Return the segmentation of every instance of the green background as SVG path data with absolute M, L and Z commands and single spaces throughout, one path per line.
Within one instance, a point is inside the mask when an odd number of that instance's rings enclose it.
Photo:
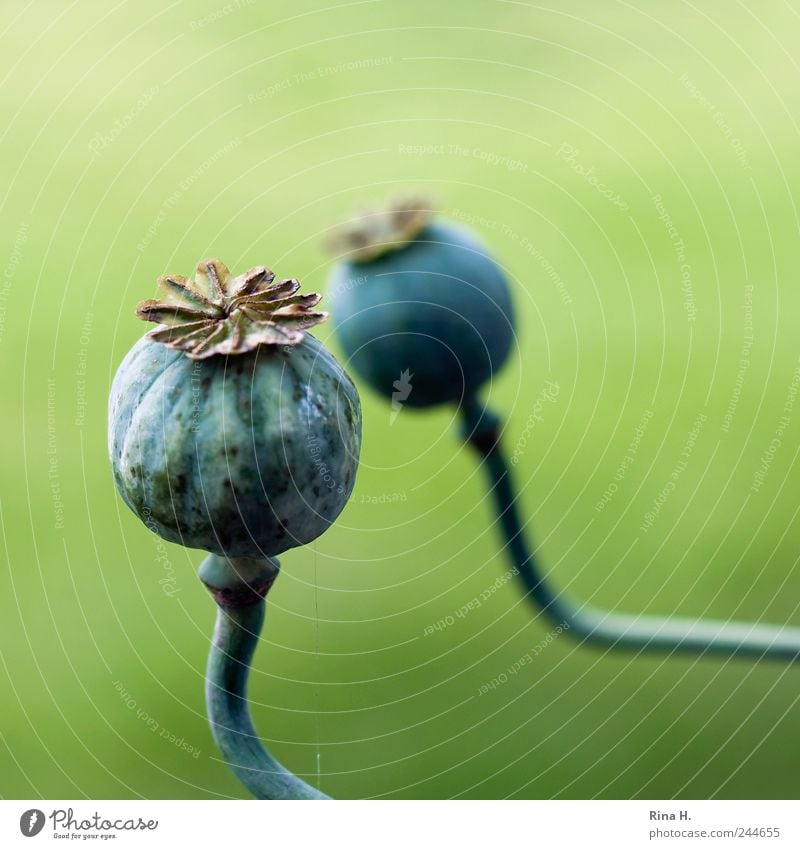
M 161 544 L 128 512 L 114 491 L 106 455 L 106 399 L 114 369 L 144 328 L 132 312 L 163 272 L 190 274 L 199 258 L 219 255 L 236 273 L 261 263 L 323 292 L 331 261 L 321 246 L 332 224 L 358 206 L 411 186 L 432 193 L 444 215 L 473 223 L 508 269 L 519 314 L 518 344 L 489 394 L 507 418 L 506 447 L 517 448 L 547 379 L 560 389 L 528 434 L 516 468 L 523 506 L 554 582 L 576 598 L 622 610 L 799 623 L 797 554 L 800 408 L 793 403 L 798 356 L 800 225 L 796 209 L 800 14 L 789 4 L 566 2 L 552 10 L 523 2 L 148 2 L 6 3 L 0 30 L 0 361 L 1 401 L 0 794 L 6 797 L 234 797 L 246 795 L 216 756 L 204 715 L 202 677 L 215 610 L 195 574 L 201 553 Z M 251 685 L 256 724 L 279 759 L 336 797 L 797 797 L 798 670 L 782 663 L 637 656 L 584 648 L 562 635 L 500 687 L 477 694 L 549 635 L 510 582 L 465 617 L 454 614 L 506 572 L 480 473 L 455 436 L 454 410 L 403 411 L 391 424 L 388 405 L 365 390 L 363 460 L 354 496 L 336 526 L 311 546 L 284 555 Z M 646 532 L 643 518 L 668 482 L 700 413 L 707 417 L 674 488 Z M 647 411 L 653 414 L 612 500 L 597 509 Z M 782 434 L 759 488 L 752 483 L 778 429 Z M 330 321 L 319 333 L 337 351 Z M 425 634 L 450 615 L 454 624 Z

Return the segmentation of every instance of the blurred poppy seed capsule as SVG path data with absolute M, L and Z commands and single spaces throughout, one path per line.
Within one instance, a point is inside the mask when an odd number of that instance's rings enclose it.
M 365 212 L 340 228 L 330 242 L 331 250 L 342 257 L 332 269 L 328 289 L 338 340 L 354 371 L 383 396 L 392 397 L 398 380 L 409 388 L 404 403 L 419 407 L 459 401 L 472 395 L 502 366 L 510 351 L 514 335 L 514 318 L 509 285 L 503 272 L 482 243 L 466 229 L 433 219 L 430 205 L 422 199 L 399 199 L 382 210 Z
M 127 504 L 149 528 L 167 540 L 227 557 L 267 558 L 315 539 L 335 520 L 351 495 L 358 463 L 361 434 L 360 404 L 356 389 L 337 361 L 306 329 L 328 317 L 326 313 L 312 311 L 320 295 L 297 295 L 297 280 L 275 281 L 273 273 L 261 267 L 234 278 L 218 259 L 201 262 L 193 281 L 174 275 L 159 279 L 163 300 L 141 302 L 136 315 L 162 325 L 142 338 L 126 356 L 114 379 L 109 402 L 109 448 L 116 486 Z

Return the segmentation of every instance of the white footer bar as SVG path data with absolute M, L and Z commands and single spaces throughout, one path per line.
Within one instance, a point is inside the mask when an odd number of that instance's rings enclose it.
M 448 847 L 489 849 L 545 846 L 638 849 L 645 846 L 680 847 L 800 847 L 800 804 L 794 801 L 378 801 L 293 802 L 225 801 L 56 801 L 0 801 L 0 847 L 81 844 L 135 847 L 218 847 L 228 849 L 256 839 L 258 846 L 322 847 L 326 849 L 422 849 Z

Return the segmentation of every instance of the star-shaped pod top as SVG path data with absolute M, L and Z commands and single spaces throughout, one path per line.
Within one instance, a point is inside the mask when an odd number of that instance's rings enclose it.
M 261 345 L 296 345 L 302 340 L 304 330 L 325 320 L 329 314 L 312 310 L 322 297 L 318 293 L 296 294 L 301 285 L 296 279 L 285 279 L 275 282 L 275 273 L 264 267 L 257 267 L 237 277 L 232 277 L 228 268 L 218 259 L 209 259 L 199 263 L 193 281 L 178 275 L 167 275 L 159 278 L 158 285 L 164 300 L 144 300 L 137 307 L 136 314 L 140 319 L 165 325 L 147 334 L 150 339 L 184 351 L 192 359 L 202 359 L 219 354 L 242 354 Z
M 382 255 L 401 249 L 418 236 L 430 221 L 433 209 L 430 199 L 420 196 L 407 195 L 391 199 L 381 208 L 369 208 L 362 211 L 357 217 L 342 224 L 334 232 L 328 243 L 329 250 L 334 254 L 346 254 L 349 261 L 357 263 L 366 263 Z

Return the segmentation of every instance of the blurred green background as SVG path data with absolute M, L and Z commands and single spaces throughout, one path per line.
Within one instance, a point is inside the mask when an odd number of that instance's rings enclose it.
M 621 610 L 800 623 L 797 559 L 800 409 L 797 394 L 800 225 L 796 208 L 800 15 L 789 3 L 567 2 L 552 10 L 524 2 L 264 2 L 248 0 L 98 3 L 6 2 L 0 33 L 0 194 L 0 436 L 3 591 L 0 595 L 0 794 L 5 797 L 245 797 L 217 756 L 203 715 L 204 666 L 215 610 L 194 572 L 202 555 L 159 542 L 128 512 L 114 491 L 106 455 L 106 398 L 115 367 L 145 328 L 132 314 L 163 272 L 191 273 L 199 258 L 218 255 L 237 272 L 261 263 L 323 292 L 331 260 L 320 246 L 332 224 L 361 204 L 410 186 L 433 193 L 443 213 L 477 229 L 509 270 L 519 314 L 518 347 L 491 390 L 492 403 L 507 415 L 506 447 L 518 450 L 521 499 L 553 581 L 574 597 Z M 797 797 L 798 669 L 783 664 L 618 654 L 580 647 L 562 635 L 515 675 L 506 672 L 550 631 L 508 582 L 465 617 L 455 613 L 506 572 L 480 472 L 455 437 L 454 411 L 402 412 L 392 425 L 388 405 L 365 390 L 363 462 L 354 496 L 337 525 L 314 545 L 285 554 L 251 686 L 256 724 L 279 758 L 336 797 Z M 548 379 L 560 388 L 532 428 L 527 424 Z M 653 521 L 645 519 L 682 459 L 686 461 Z M 508 682 L 480 696 L 480 687 L 506 673 Z M 330 323 L 318 333 L 335 348 Z

